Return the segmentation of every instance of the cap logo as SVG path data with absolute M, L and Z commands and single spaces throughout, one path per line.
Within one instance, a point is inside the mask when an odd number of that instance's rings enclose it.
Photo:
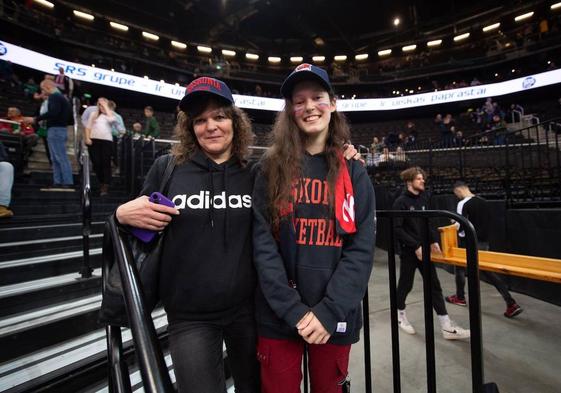
M 311 71 L 312 69 L 312 65 L 307 63 L 304 63 L 296 67 L 294 71 L 296 72 L 299 71 Z
M 206 90 L 215 89 L 221 92 L 222 88 L 220 83 L 215 79 L 207 77 L 201 77 L 191 82 L 187 87 L 187 93 L 190 93 L 195 90 Z

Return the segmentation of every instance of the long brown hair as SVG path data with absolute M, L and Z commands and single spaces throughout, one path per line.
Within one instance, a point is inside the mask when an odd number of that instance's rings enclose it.
M 292 184 L 302 177 L 303 163 L 305 151 L 306 136 L 298 127 L 294 118 L 293 103 L 286 97 L 284 110 L 277 115 L 271 134 L 271 147 L 265 154 L 263 160 L 263 171 L 268 183 L 269 210 L 273 226 L 277 226 L 280 219 L 280 211 L 292 201 Z M 329 190 L 334 190 L 335 182 L 340 167 L 339 155 L 343 151 L 343 146 L 350 138 L 350 132 L 348 124 L 343 114 L 334 110 L 331 115 L 325 149 L 325 154 L 328 166 L 327 182 L 329 186 Z M 331 211 L 334 203 L 334 193 L 330 191 L 329 202 Z M 334 103 L 335 97 L 332 92 L 328 92 L 330 100 Z
M 202 113 L 212 104 L 217 104 L 219 108 L 223 110 L 226 117 L 232 120 L 233 129 L 232 156 L 236 157 L 245 166 L 250 152 L 249 147 L 253 143 L 254 137 L 252 130 L 251 122 L 247 114 L 239 108 L 222 100 L 216 99 L 211 96 L 207 96 L 194 102 L 188 113 L 183 111 L 178 112 L 176 127 L 174 129 L 174 136 L 180 141 L 172 147 L 172 153 L 175 157 L 178 164 L 183 163 L 191 158 L 196 151 L 201 149 L 194 132 L 193 120 Z

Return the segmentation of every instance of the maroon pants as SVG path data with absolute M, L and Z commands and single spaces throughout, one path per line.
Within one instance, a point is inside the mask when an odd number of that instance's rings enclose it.
M 257 350 L 258 359 L 261 365 L 260 370 L 261 375 L 262 393 L 300 393 L 300 388 L 302 377 L 302 360 L 305 342 L 301 340 L 282 340 L 259 337 Z M 342 393 L 342 383 L 347 379 L 349 358 L 351 345 L 322 344 L 324 345 L 308 345 L 308 365 L 311 387 L 311 393 Z

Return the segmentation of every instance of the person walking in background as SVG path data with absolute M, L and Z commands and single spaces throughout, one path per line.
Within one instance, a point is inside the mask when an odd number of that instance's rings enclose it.
M 89 146 L 89 150 L 93 167 L 100 184 L 100 196 L 104 196 L 108 195 L 111 178 L 111 159 L 113 151 L 113 124 L 118 122 L 109 102 L 105 97 L 100 97 L 97 103 L 97 110 L 92 113 L 89 117 L 87 126 L 85 130 L 85 143 Z
M 154 109 L 150 106 L 146 106 L 144 109 L 145 121 L 144 128 L 143 132 L 145 137 L 159 138 L 160 134 L 160 127 L 158 122 L 154 114 Z
M 273 127 L 273 144 L 266 153 L 257 177 L 253 195 L 254 209 L 253 241 L 254 259 L 260 283 L 256 298 L 256 308 L 258 328 L 258 358 L 261 364 L 262 393 L 300 392 L 302 355 L 308 345 L 311 392 L 340 392 L 349 384 L 348 367 L 351 344 L 358 342 L 361 325 L 361 301 L 367 288 L 373 261 L 373 250 L 375 242 L 375 209 L 374 190 L 364 167 L 357 161 L 346 162 L 341 153 L 350 133 L 345 119 L 336 109 L 336 100 L 326 71 L 311 64 L 301 64 L 287 77 L 280 90 L 286 102 Z
M 43 80 L 40 85 L 41 90 L 43 95 L 47 97 L 47 112 L 41 114 L 35 118 L 23 118 L 30 122 L 38 122 L 46 120 L 48 145 L 53 169 L 53 184 L 54 190 L 61 187 L 64 189 L 70 189 L 73 184 L 72 168 L 66 152 L 66 143 L 68 136 L 67 129 L 67 125 L 71 116 L 71 107 L 68 101 L 57 88 L 53 80 Z
M 406 305 L 405 301 L 412 288 L 416 269 L 423 275 L 422 257 L 424 252 L 429 252 L 441 253 L 437 240 L 438 236 L 432 228 L 429 233 L 431 244 L 431 250 L 422 250 L 422 229 L 423 221 L 418 218 L 395 218 L 394 223 L 395 234 L 401 250 L 400 259 L 400 275 L 397 288 L 397 302 L 399 327 L 408 334 L 416 334 L 415 330 L 408 320 L 405 309 Z M 395 200 L 392 209 L 408 211 L 419 210 L 429 210 L 429 198 L 425 190 L 426 175 L 423 169 L 419 167 L 412 167 L 401 172 L 401 179 L 405 182 L 406 188 L 401 195 Z M 430 264 L 432 280 L 431 284 L 433 306 L 438 316 L 443 337 L 450 340 L 470 338 L 470 331 L 454 324 L 447 312 L 440 282 L 434 264 Z
M 456 209 L 457 213 L 467 218 L 473 225 L 476 231 L 478 243 L 478 249 L 484 251 L 489 250 L 489 244 L 488 240 L 489 230 L 489 216 L 488 203 L 484 198 L 474 195 L 467 184 L 461 181 L 457 181 L 453 187 L 453 192 L 459 200 Z M 495 273 L 487 271 L 480 271 L 480 277 L 485 279 L 493 285 L 501 295 L 506 303 L 506 310 L 503 315 L 508 318 L 512 318 L 521 313 L 523 310 L 512 297 L 505 282 Z M 445 297 L 447 302 L 460 306 L 466 306 L 465 291 L 466 271 L 464 267 L 455 266 L 456 294 Z M 465 247 L 465 233 L 457 223 L 459 230 L 458 234 L 460 247 Z

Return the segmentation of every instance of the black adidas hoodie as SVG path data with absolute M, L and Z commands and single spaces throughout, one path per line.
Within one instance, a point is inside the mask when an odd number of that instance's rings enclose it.
M 329 212 L 326 176 L 328 169 L 324 154 L 311 155 L 306 154 L 304 160 L 304 171 L 301 181 L 303 191 L 295 204 L 293 215 L 281 221 L 281 225 L 293 225 L 293 239 L 287 241 L 273 233 L 268 212 L 267 181 L 261 172 L 257 176 L 253 195 L 254 209 L 254 257 L 260 283 L 256 296 L 256 309 L 259 335 L 271 338 L 287 339 L 300 337 L 295 327 L 298 322 L 308 311 L 312 311 L 331 335 L 329 343 L 338 344 L 349 344 L 357 342 L 362 324 L 360 304 L 367 287 L 372 267 L 375 241 L 375 201 L 373 188 L 366 171 L 358 161 L 349 162 L 351 180 L 355 199 L 355 220 L 357 231 L 354 235 L 338 236 L 335 227 L 335 215 Z
M 221 164 L 217 164 L 198 150 L 190 160 L 176 167 L 170 180 L 167 197 L 175 202 L 181 214 L 174 217 L 166 230 L 160 272 L 160 296 L 170 321 L 181 320 L 218 320 L 230 317 L 241 306 L 252 302 L 256 286 L 256 275 L 252 261 L 252 200 L 253 176 L 248 166 L 243 167 L 235 157 Z M 166 157 L 160 157 L 153 165 L 147 176 L 141 193 L 147 195 L 158 189 L 167 161 Z

